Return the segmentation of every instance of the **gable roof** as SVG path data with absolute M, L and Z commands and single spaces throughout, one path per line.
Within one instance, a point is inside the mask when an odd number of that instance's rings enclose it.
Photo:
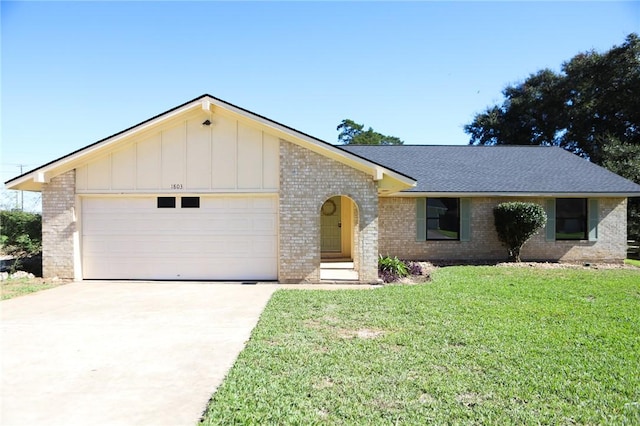
M 378 184 L 379 193 L 391 193 L 414 186 L 416 182 L 411 177 L 353 153 L 280 123 L 205 93 L 198 97 L 115 134 L 93 143 L 7 181 L 5 185 L 9 189 L 40 191 L 43 183 L 47 182 L 53 177 L 73 169 L 88 159 L 107 152 L 141 134 L 156 130 L 185 116 L 199 111 L 214 114 L 222 110 L 261 127 L 279 137 L 371 175 Z
M 634 197 L 640 196 L 640 186 L 559 147 L 527 146 L 454 146 L 408 145 L 366 146 L 346 145 L 343 149 L 414 177 L 418 182 L 417 186 L 402 192 L 408 195 L 426 194 L 491 195 L 559 195 L 590 195 Z

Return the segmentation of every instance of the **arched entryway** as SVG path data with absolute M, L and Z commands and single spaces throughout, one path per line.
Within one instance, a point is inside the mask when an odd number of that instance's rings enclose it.
M 357 250 L 358 232 L 358 209 L 356 204 L 349 196 L 337 195 L 324 200 L 320 210 L 320 236 L 321 268 L 321 279 L 352 281 L 358 280 Z

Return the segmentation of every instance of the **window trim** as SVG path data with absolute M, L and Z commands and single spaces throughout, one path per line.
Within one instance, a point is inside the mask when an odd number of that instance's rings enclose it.
M 555 201 L 556 205 L 555 212 L 555 241 L 583 241 L 588 240 L 589 236 L 589 203 L 587 198 L 556 198 Z M 558 229 L 559 219 L 580 219 L 580 221 L 584 230 L 582 236 L 575 238 L 568 237 L 558 238 Z M 570 200 L 574 201 L 578 200 L 582 201 L 583 207 L 583 215 L 577 216 L 572 216 L 565 218 L 558 218 L 558 200 Z
M 599 208 L 599 199 L 595 198 L 575 197 L 575 199 L 585 199 L 587 204 L 586 219 L 586 227 L 585 238 L 581 239 L 560 239 L 556 238 L 557 220 L 557 210 L 556 205 L 558 198 L 550 198 L 546 200 L 545 209 L 547 215 L 546 236 L 546 241 L 550 242 L 559 241 L 589 241 L 594 242 L 598 240 Z M 572 198 L 570 197 L 561 197 L 564 198 Z
M 427 211 L 427 197 L 415 197 L 416 241 L 424 242 L 427 241 L 452 241 L 467 242 L 471 241 L 471 230 L 472 232 L 471 215 L 472 199 L 467 197 L 466 198 L 458 197 L 429 197 L 432 198 L 453 198 L 459 200 L 458 208 L 459 226 L 458 239 L 431 239 L 427 240 Z

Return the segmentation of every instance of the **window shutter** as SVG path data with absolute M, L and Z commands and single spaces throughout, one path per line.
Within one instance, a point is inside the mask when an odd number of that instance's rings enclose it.
M 416 198 L 416 241 L 426 241 L 427 222 L 426 213 L 426 198 Z
M 471 237 L 471 198 L 461 198 L 460 201 L 460 241 L 470 241 Z
M 555 209 L 556 205 L 555 203 L 555 199 L 546 199 L 545 210 L 547 216 L 546 233 L 546 241 L 556 241 L 556 214 Z
M 588 199 L 588 222 L 589 230 L 588 241 L 597 241 L 598 237 L 598 233 L 599 211 L 599 206 L 598 199 Z

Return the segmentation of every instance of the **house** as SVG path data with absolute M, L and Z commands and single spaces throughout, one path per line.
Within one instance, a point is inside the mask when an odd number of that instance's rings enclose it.
M 376 282 L 379 253 L 410 259 L 469 261 L 505 259 L 506 249 L 498 242 L 493 223 L 492 207 L 505 200 L 529 200 L 545 205 L 549 218 L 547 228 L 525 245 L 521 256 L 526 260 L 622 262 L 626 249 L 626 197 L 640 196 L 640 186 L 556 147 L 387 146 L 336 146 L 209 95 L 203 95 L 139 124 L 80 149 L 6 182 L 6 188 L 42 192 L 44 276 L 79 279 L 274 280 L 281 282 L 320 282 L 321 260 L 349 258 L 360 282 Z

